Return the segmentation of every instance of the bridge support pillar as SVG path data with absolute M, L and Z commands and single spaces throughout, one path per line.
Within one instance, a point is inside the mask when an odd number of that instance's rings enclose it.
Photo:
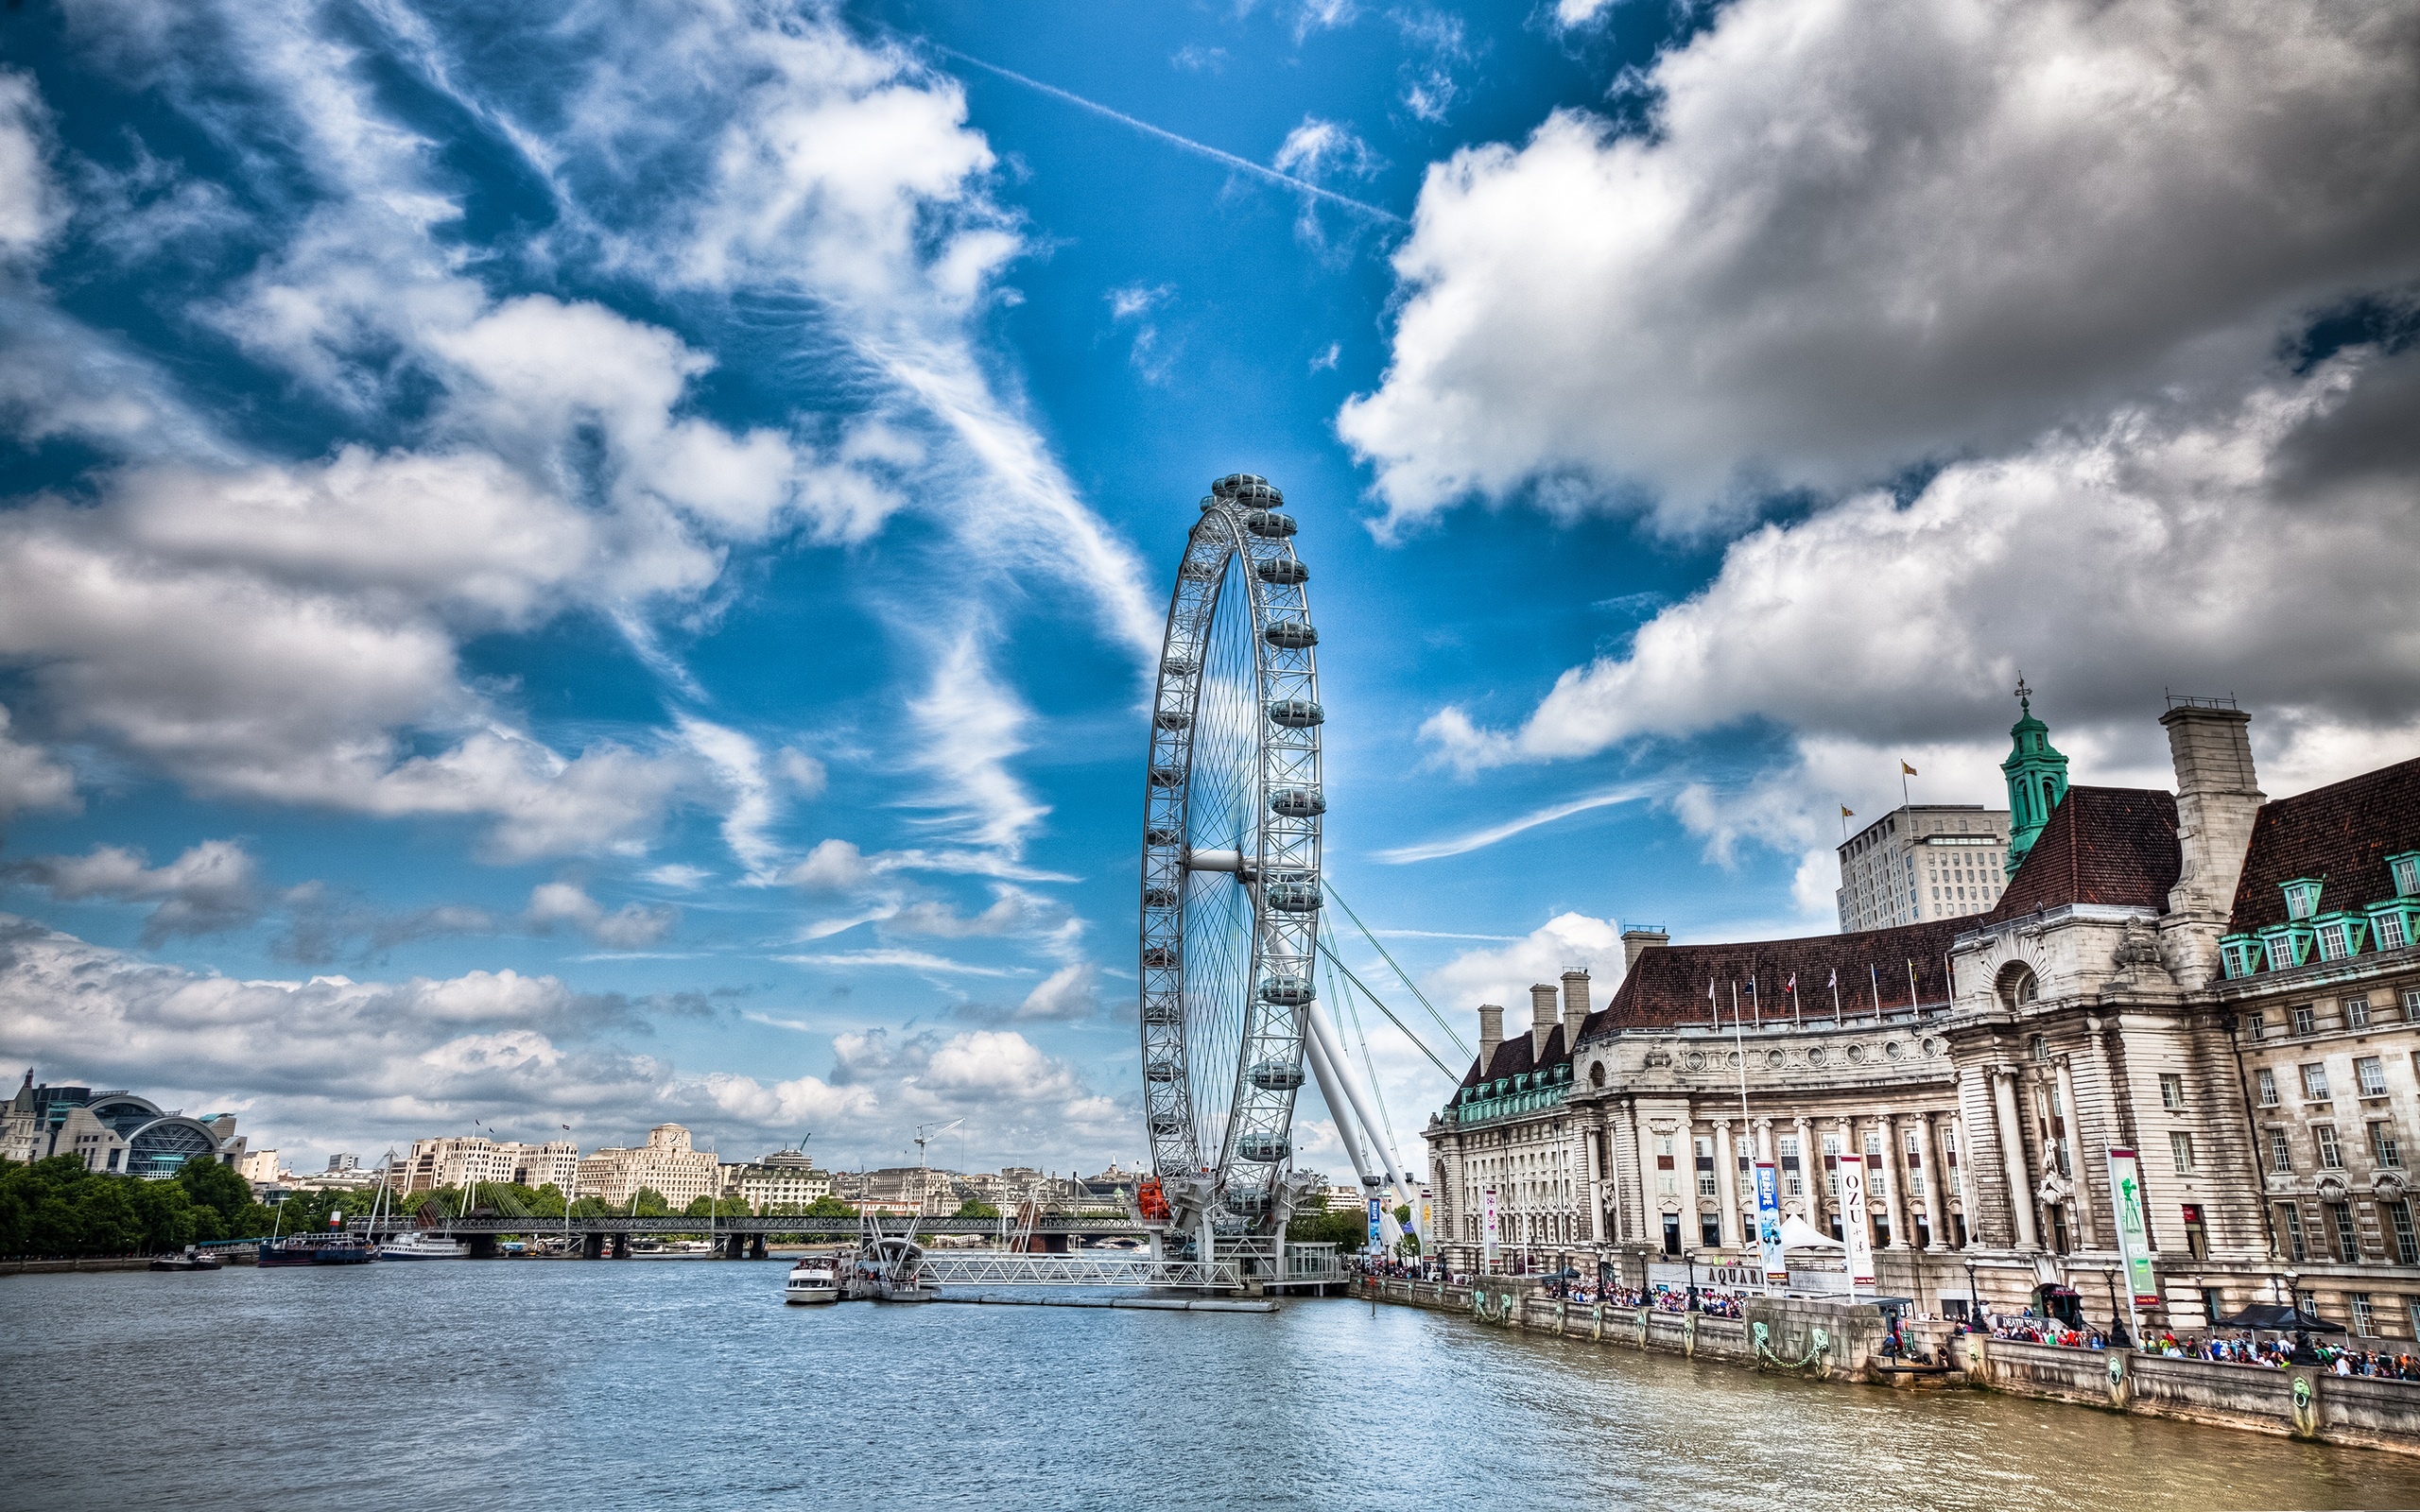
M 465 1236 L 468 1246 L 468 1258 L 475 1260 L 492 1260 L 497 1258 L 498 1250 L 496 1235 L 481 1233 Z
M 611 1258 L 616 1260 L 626 1260 L 630 1257 L 629 1234 L 621 1232 L 616 1232 L 611 1235 Z
M 768 1258 L 768 1249 L 766 1237 L 762 1234 L 749 1235 L 748 1258 L 752 1260 L 762 1261 Z
M 585 1260 L 596 1260 L 604 1258 L 607 1235 L 596 1231 L 587 1231 L 580 1234 L 581 1258 Z
M 746 1236 L 735 1232 L 722 1236 L 720 1246 L 720 1259 L 737 1261 L 745 1258 L 745 1246 Z

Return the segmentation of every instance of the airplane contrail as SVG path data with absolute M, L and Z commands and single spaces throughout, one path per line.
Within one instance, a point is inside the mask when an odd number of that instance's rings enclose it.
M 1109 119 L 1192 153 L 1284 186 L 1393 224 L 1408 224 L 1405 217 L 1383 208 L 1343 196 L 1316 184 L 1173 132 L 1052 85 L 978 59 L 942 44 L 927 42 L 936 51 Z

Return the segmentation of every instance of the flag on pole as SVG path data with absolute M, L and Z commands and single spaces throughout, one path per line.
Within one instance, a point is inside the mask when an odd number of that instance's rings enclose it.
M 1840 812 L 1841 817 L 1845 818 L 1855 816 L 1854 811 L 1845 806 L 1841 806 Z
M 1910 776 L 1920 775 L 1916 769 L 1903 760 L 1901 765 L 1903 775 Z

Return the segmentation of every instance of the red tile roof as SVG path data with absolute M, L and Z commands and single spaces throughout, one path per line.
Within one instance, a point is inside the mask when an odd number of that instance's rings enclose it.
M 1542 1067 L 1550 1067 L 1569 1057 L 1563 1025 L 1559 1022 L 1548 1033 L 1543 1056 L 1533 1056 L 1533 1038 L 1527 1028 L 1510 1034 L 1498 1047 L 1491 1064 L 1483 1073 L 1476 1056 L 1461 1085 L 1467 1088 L 1484 1080 L 1511 1077 Z M 1586 1023 L 1594 1023 L 1597 1015 L 1592 1014 Z
M 2231 929 L 2247 932 L 2287 919 L 2281 884 L 2308 876 L 2325 881 L 2318 907 L 2322 913 L 2354 908 L 2395 894 L 2386 856 L 2420 850 L 2420 758 L 2287 799 L 2267 802 L 2257 813 L 2232 911 Z
M 2072 903 L 2148 907 L 2164 912 L 2181 868 L 2175 798 L 2164 791 L 2071 786 L 2026 855 L 1989 919 L 1996 919 Z

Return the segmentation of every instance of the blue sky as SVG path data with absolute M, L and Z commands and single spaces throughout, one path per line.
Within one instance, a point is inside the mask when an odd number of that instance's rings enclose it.
M 2248 7 L 1551 6 L 523 6 L 293 4 L 30 6 L 0 22 L 0 1050 L 39 1071 L 230 1109 L 298 1158 L 478 1126 L 611 1143 L 674 1117 L 733 1154 L 812 1131 L 832 1160 L 892 1160 L 918 1124 L 967 1118 L 963 1161 L 1077 1165 L 1138 1155 L 1132 933 L 1145 670 L 1195 496 L 1229 470 L 1267 473 L 1300 515 L 1322 637 L 1332 879 L 1454 1012 L 1582 963 L 1612 990 L 1620 922 L 1702 938 L 1829 929 L 1838 806 L 1886 807 L 1908 758 L 1924 799 L 1992 801 L 2019 667 L 2083 782 L 2159 782 L 2162 688 L 2243 696 L 2273 795 L 2413 753 L 2411 319 L 2420 259 L 2412 23 L 2386 5 L 2286 21 Z M 1443 1086 L 1391 1031 L 1372 1046 L 1405 1130 Z M 1305 1158 L 1342 1164 L 1310 1098 Z

